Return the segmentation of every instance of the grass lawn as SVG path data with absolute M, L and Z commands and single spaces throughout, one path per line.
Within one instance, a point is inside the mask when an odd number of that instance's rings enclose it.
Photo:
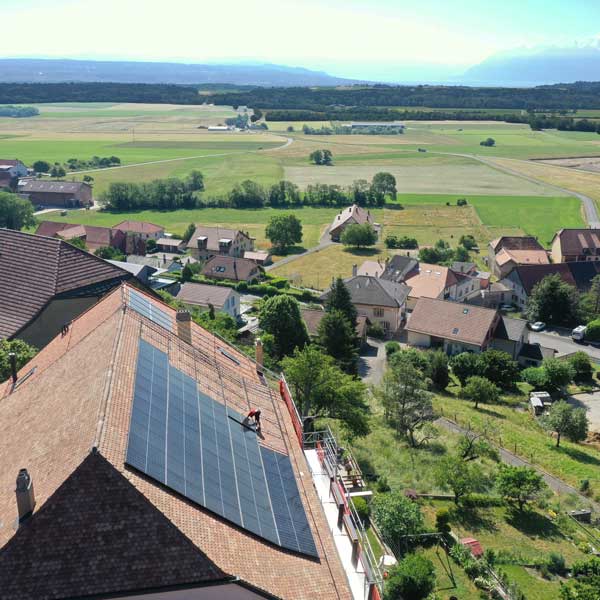
M 510 581 L 515 582 L 528 600 L 553 600 L 560 597 L 560 583 L 557 579 L 550 581 L 543 578 L 534 570 L 517 565 L 503 565 L 499 568 L 508 575 Z
M 150 210 L 124 213 L 117 212 L 74 210 L 68 212 L 67 216 L 61 217 L 59 211 L 41 215 L 39 220 L 47 220 L 95 225 L 109 227 L 128 219 L 152 222 L 164 226 L 169 232 L 182 235 L 189 223 L 216 225 L 248 231 L 256 238 L 258 248 L 270 248 L 270 243 L 264 236 L 265 227 L 271 217 L 289 212 L 287 210 L 267 208 L 261 209 L 233 209 L 205 208 L 199 209 L 170 211 L 156 211 Z M 333 219 L 338 209 L 302 207 L 288 210 L 301 220 L 303 227 L 303 246 L 308 247 L 317 245 L 322 231 Z
M 561 439 L 561 446 L 557 449 L 553 439 L 541 428 L 527 410 L 521 411 L 510 405 L 496 405 L 482 406 L 476 411 L 470 402 L 452 396 L 435 396 L 434 407 L 439 414 L 443 414 L 463 425 L 471 423 L 474 429 L 481 428 L 486 421 L 491 420 L 495 426 L 502 445 L 524 458 L 533 462 L 577 488 L 583 479 L 588 479 L 592 489 L 596 495 L 600 494 L 600 451 L 591 446 L 572 443 Z
M 271 274 L 290 278 L 295 284 L 319 290 L 327 289 L 331 282 L 332 278 L 341 277 L 345 278 L 352 276 L 352 267 L 355 263 L 360 266 L 365 260 L 385 260 L 388 251 L 380 246 L 367 249 L 348 249 L 338 243 L 308 255 L 299 257 L 291 262 L 274 268 Z

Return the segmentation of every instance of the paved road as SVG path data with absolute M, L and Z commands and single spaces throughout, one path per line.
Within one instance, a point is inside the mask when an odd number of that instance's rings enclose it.
M 600 510 L 600 505 L 592 501 L 588 498 L 580 494 L 577 490 L 560 479 L 548 473 L 539 467 L 519 457 L 503 448 L 496 446 L 499 452 L 501 460 L 505 463 L 514 466 L 526 466 L 534 469 L 541 474 L 544 480 L 553 491 L 560 494 L 575 494 L 587 505 L 591 504 L 596 511 Z M 443 417 L 436 419 L 435 424 L 455 433 L 465 433 L 466 430 L 453 421 Z
M 600 360 L 600 349 L 587 344 L 576 343 L 570 337 L 568 330 L 548 330 L 550 331 L 536 332 L 530 331 L 529 338 L 530 343 L 538 343 L 543 346 L 555 349 L 557 352 L 557 356 L 568 354 L 579 351 L 584 351 L 592 358 Z

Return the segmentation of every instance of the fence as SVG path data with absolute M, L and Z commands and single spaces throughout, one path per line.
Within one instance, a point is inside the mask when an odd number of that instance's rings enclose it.
M 356 462 L 350 452 L 341 448 L 331 430 L 328 428 L 322 431 L 304 433 L 303 448 L 316 450 L 319 461 L 325 473 L 329 474 L 331 495 L 335 498 L 340 498 L 343 513 L 338 523 L 338 527 L 345 527 L 350 538 L 356 542 L 356 564 L 359 560 L 365 573 L 368 588 L 367 593 L 369 600 L 378 600 L 382 597 L 384 580 L 381 568 L 377 561 L 363 523 L 357 513 L 351 500 L 351 495 L 339 473 L 340 460 L 342 453 L 356 466 Z M 388 548 L 382 543 L 383 549 Z
M 281 373 L 279 381 L 279 386 L 280 394 L 286 405 L 291 418 L 298 441 L 301 447 L 303 447 L 303 428 L 302 421 L 294 402 L 286 380 L 284 374 Z

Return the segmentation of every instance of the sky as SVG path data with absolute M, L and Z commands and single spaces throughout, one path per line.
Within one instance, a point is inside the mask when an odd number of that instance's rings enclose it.
M 435 78 L 435 74 L 458 74 L 495 53 L 539 45 L 571 45 L 600 39 L 600 0 L 342 0 L 228 0 L 224 2 L 209 2 L 200 0 L 0 0 L 0 20 L 14 26 L 4 27 L 0 39 L 0 57 L 26 57 L 151 60 L 186 62 L 216 62 L 259 61 L 325 70 L 339 76 L 379 79 L 396 66 Z

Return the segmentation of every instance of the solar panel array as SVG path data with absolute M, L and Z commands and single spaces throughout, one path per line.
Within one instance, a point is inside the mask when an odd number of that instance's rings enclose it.
M 150 300 L 139 293 L 129 289 L 129 299 L 128 306 L 143 316 L 148 318 L 169 331 L 173 331 L 173 326 L 171 317 L 165 312 L 156 307 Z
M 318 555 L 290 461 L 288 456 L 259 445 L 255 431 L 242 424 L 243 416 L 201 392 L 195 380 L 169 364 L 168 355 L 140 339 L 126 463 L 193 501 L 245 529 L 281 547 L 313 556 Z

